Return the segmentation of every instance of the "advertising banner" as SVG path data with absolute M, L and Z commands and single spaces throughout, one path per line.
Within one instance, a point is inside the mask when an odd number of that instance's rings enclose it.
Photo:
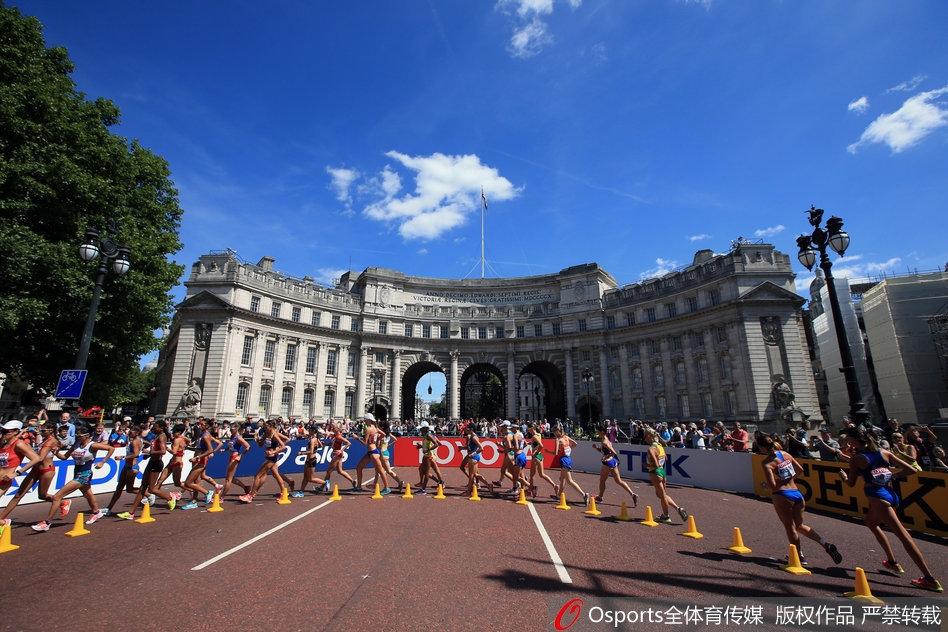
M 458 467 L 467 453 L 466 446 L 466 439 L 459 437 L 439 438 L 440 442 L 435 454 L 435 460 L 439 466 Z M 422 439 L 418 437 L 401 437 L 396 441 L 393 465 L 405 467 L 417 467 L 421 461 L 421 448 Z M 500 468 L 502 463 L 502 454 L 498 446 L 501 440 L 490 438 L 480 438 L 482 449 L 480 467 L 495 468 Z M 544 466 L 548 468 L 553 467 L 558 467 L 558 458 L 553 457 L 551 453 L 555 447 L 555 439 L 543 439 L 544 455 Z M 532 458 L 532 449 L 528 448 L 526 452 L 528 461 Z
M 948 533 L 948 474 L 936 472 L 919 472 L 904 480 L 894 481 L 894 488 L 901 499 L 897 512 L 905 527 L 912 530 L 945 537 Z M 797 459 L 804 470 L 794 478 L 807 503 L 807 507 L 850 516 L 861 517 L 868 511 L 868 501 L 863 490 L 864 485 L 861 480 L 853 487 L 849 487 L 839 474 L 840 469 L 847 469 L 846 463 L 808 459 Z M 753 454 L 753 475 L 756 495 L 768 498 L 772 493 L 764 484 L 764 476 L 761 464 L 765 457 Z
M 309 439 L 298 439 L 289 441 L 279 457 L 278 463 L 281 473 L 292 474 L 303 472 L 307 456 L 304 452 L 309 444 Z M 265 449 L 252 440 L 248 441 L 251 446 L 250 450 L 243 455 L 236 472 L 236 477 L 250 477 L 256 474 L 265 459 Z M 209 476 L 216 478 L 225 478 L 230 453 L 220 450 L 211 459 L 206 470 Z M 351 445 L 346 452 L 346 457 L 343 463 L 344 469 L 353 469 L 367 451 L 364 444 L 354 439 L 350 439 Z M 321 445 L 315 459 L 315 471 L 327 471 L 331 459 L 331 447 L 326 445 Z

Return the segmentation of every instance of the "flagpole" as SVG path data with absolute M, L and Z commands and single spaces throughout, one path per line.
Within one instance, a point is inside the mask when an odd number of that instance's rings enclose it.
M 485 278 L 485 243 L 484 222 L 484 218 L 487 204 L 486 197 L 482 187 L 481 195 L 482 199 L 481 222 L 481 278 Z

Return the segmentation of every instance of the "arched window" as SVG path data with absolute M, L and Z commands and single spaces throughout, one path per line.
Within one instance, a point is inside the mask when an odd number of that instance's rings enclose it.
M 289 418 L 293 412 L 292 410 L 293 388 L 288 386 L 282 388 L 280 411 L 281 416 L 285 418 Z
M 238 384 L 236 398 L 235 407 L 238 412 L 242 414 L 245 411 L 249 392 L 249 384 L 242 382 Z
M 272 397 L 272 386 L 266 384 L 261 387 L 259 399 L 259 406 L 260 412 L 264 417 L 269 416 Z
M 632 368 L 632 389 L 642 389 L 643 384 L 642 375 L 642 371 L 640 367 L 637 366 Z

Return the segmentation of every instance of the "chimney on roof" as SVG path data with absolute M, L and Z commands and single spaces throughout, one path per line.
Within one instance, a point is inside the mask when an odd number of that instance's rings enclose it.
M 261 268 L 267 272 L 273 272 L 273 265 L 275 262 L 275 258 L 268 256 L 263 256 L 256 265 Z
M 692 265 L 697 265 L 708 261 L 713 258 L 714 254 L 711 249 L 703 249 L 696 252 L 693 260 Z

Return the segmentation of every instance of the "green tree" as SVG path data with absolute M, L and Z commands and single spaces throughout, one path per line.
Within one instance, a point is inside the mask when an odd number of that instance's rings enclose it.
M 127 393 L 126 385 L 139 379 L 138 357 L 157 347 L 156 331 L 168 323 L 172 305 L 169 293 L 183 271 L 168 258 L 181 248 L 178 232 L 182 213 L 166 161 L 139 145 L 109 131 L 119 120 L 119 110 L 109 99 L 88 100 L 71 79 L 73 65 L 64 48 L 46 48 L 40 22 L 0 3 L 0 370 L 26 378 L 38 387 L 52 387 L 60 370 L 72 367 L 93 290 L 93 265 L 80 260 L 77 250 L 89 226 L 103 226 L 110 217 L 120 222 L 119 240 L 131 248 L 131 271 L 122 277 L 109 276 L 104 289 L 88 365 L 90 376 L 83 399 L 87 404 L 118 404 Z

